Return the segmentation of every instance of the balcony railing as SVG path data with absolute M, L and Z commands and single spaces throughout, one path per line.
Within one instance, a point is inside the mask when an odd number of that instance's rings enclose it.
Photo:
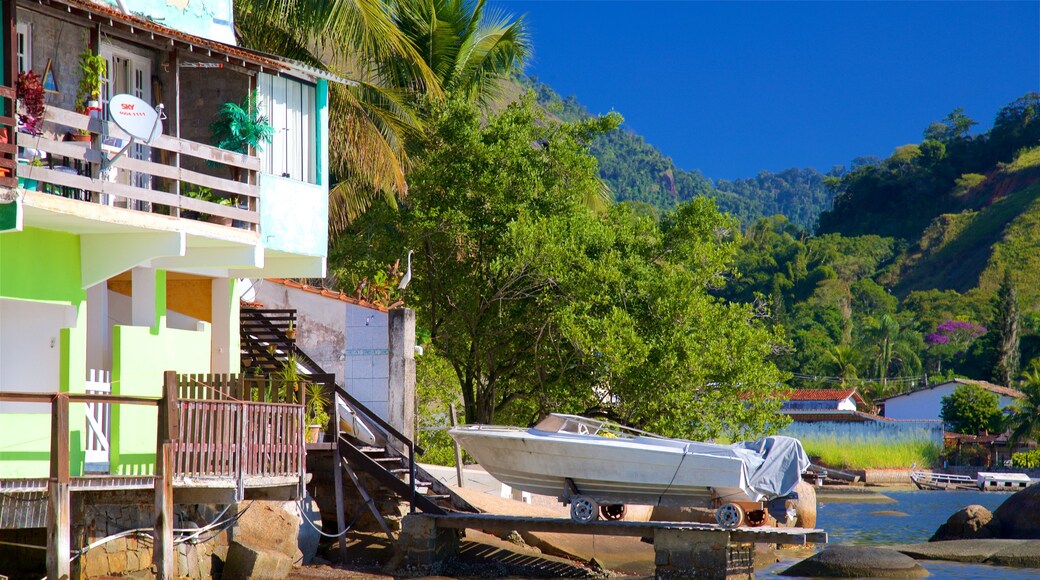
M 17 132 L 18 159 L 17 175 L 22 186 L 81 200 L 180 217 L 211 217 L 210 221 L 257 230 L 259 223 L 257 173 L 261 167 L 259 158 L 165 135 L 146 145 L 137 143 L 124 155 L 114 162 L 106 176 L 101 170 L 103 159 L 109 159 L 129 141 L 129 136 L 112 123 L 55 107 L 47 107 L 43 134 L 38 136 Z M 223 166 L 228 174 L 244 176 L 244 182 L 223 178 L 182 167 L 182 157 L 196 158 L 220 171 Z M 235 205 L 228 206 L 183 195 L 188 184 L 209 189 L 218 196 L 231 200 Z M 89 130 L 91 141 L 65 140 L 66 135 Z M 153 155 L 152 148 L 161 152 Z

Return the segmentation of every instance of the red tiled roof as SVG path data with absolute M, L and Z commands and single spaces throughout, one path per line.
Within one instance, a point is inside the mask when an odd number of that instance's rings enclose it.
M 248 64 L 279 71 L 288 68 L 269 55 L 188 34 L 162 25 L 141 17 L 123 12 L 111 6 L 87 0 L 47 0 L 46 4 L 66 6 L 68 11 L 78 9 L 108 19 L 111 24 L 117 23 L 131 28 L 131 32 L 145 31 L 188 44 L 218 52 L 223 56 L 230 57 Z
M 858 403 L 863 403 L 864 401 L 861 396 L 857 393 L 855 388 L 847 389 L 797 389 L 790 391 L 787 395 L 788 400 L 793 401 L 840 401 L 852 397 Z
M 285 279 L 266 279 L 267 281 L 284 285 L 288 287 L 319 295 L 328 298 L 384 312 L 388 311 L 387 307 L 355 298 L 341 292 L 335 292 L 303 284 Z
M 779 412 L 785 414 L 791 417 L 793 421 L 800 422 L 867 422 L 869 421 L 891 423 L 896 421 L 892 419 L 858 411 L 830 410 L 783 410 Z

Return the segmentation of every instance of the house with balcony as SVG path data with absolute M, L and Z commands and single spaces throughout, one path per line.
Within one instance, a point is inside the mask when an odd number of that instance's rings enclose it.
M 344 81 L 305 65 L 176 29 L 178 18 L 151 18 L 124 7 L 167 3 L 72 0 L 4 0 L 0 49 L 0 491 L 0 530 L 42 526 L 46 510 L 31 512 L 9 502 L 12 493 L 46 493 L 54 484 L 65 490 L 152 489 L 156 475 L 172 475 L 175 496 L 192 489 L 217 490 L 206 499 L 241 499 L 256 490 L 296 497 L 303 473 L 303 402 L 298 394 L 275 393 L 240 376 L 239 279 L 325 276 L 327 241 L 328 188 L 328 83 Z M 224 103 L 242 103 L 252 93 L 272 128 L 272 142 L 234 152 L 216 147 L 210 128 Z M 148 139 L 134 138 L 112 120 L 109 101 L 128 94 L 146 103 L 161 120 L 161 132 Z M 105 63 L 94 103 L 79 101 L 77 87 L 89 70 L 76 59 L 83 54 Z M 18 95 L 29 89 L 18 75 L 32 71 L 41 81 L 45 109 L 35 117 Z M 170 465 L 164 465 L 163 444 L 170 444 Z

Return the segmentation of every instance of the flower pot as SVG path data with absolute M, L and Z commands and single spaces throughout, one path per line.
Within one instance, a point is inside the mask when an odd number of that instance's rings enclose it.
M 72 132 L 68 134 L 73 142 L 90 142 L 92 138 L 92 134 L 85 134 L 77 132 Z
M 18 187 L 30 191 L 37 191 L 38 181 L 34 179 L 22 178 L 18 178 Z
M 306 433 L 306 443 L 318 443 L 321 439 L 321 435 L 322 425 L 308 425 Z
M 291 340 L 295 340 L 296 339 L 297 331 L 296 329 L 289 329 L 285 331 L 285 333 L 286 337 Z

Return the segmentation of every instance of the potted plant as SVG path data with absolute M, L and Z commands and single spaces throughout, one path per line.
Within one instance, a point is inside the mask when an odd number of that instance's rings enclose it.
M 297 333 L 297 331 L 292 320 L 290 320 L 288 328 L 285 332 L 286 337 L 290 340 L 295 340 Z
M 101 82 L 107 71 L 107 60 L 100 55 L 95 54 L 88 48 L 78 56 L 81 74 L 76 97 L 76 112 L 89 115 L 91 111 L 100 111 Z M 90 132 L 85 129 L 81 129 L 72 135 L 72 139 L 76 141 L 88 141 L 92 138 Z
M 262 150 L 263 144 L 272 142 L 274 131 L 267 117 L 260 114 L 256 90 L 249 92 L 241 104 L 227 102 L 220 106 L 216 118 L 210 126 L 213 146 L 243 154 L 250 154 L 250 149 Z M 241 167 L 230 166 L 232 180 L 241 182 Z
M 215 193 L 209 188 L 187 184 L 182 190 L 181 195 L 202 201 L 228 207 L 233 206 L 233 199 Z M 184 213 L 184 216 L 194 219 L 204 219 L 212 223 L 228 226 L 232 225 L 232 218 L 207 214 L 200 212 L 190 210 Z
M 24 110 L 18 114 L 18 123 L 22 131 L 32 135 L 40 135 L 45 113 L 44 96 L 44 88 L 40 79 L 32 70 L 25 72 L 19 73 L 16 83 L 16 97 Z
M 37 191 L 38 185 L 38 180 L 25 177 L 18 177 L 18 187 L 30 191 Z M 43 165 L 42 160 L 38 157 L 33 157 L 31 161 L 25 162 L 19 160 L 19 163 L 30 165 L 32 167 L 42 167 Z
M 308 383 L 306 391 L 307 398 L 306 403 L 307 442 L 314 443 L 321 440 L 320 434 L 329 422 L 330 416 L 327 409 L 331 400 L 327 395 L 321 383 Z

